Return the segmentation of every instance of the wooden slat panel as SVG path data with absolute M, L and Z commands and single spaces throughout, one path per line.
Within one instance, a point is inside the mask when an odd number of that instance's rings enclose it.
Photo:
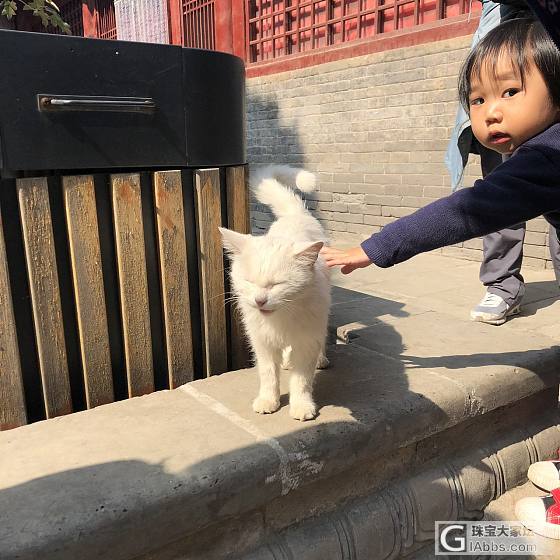
M 196 207 L 199 237 L 200 272 L 202 299 L 201 305 L 203 312 L 203 327 L 205 354 L 205 369 L 208 376 L 227 371 L 227 338 L 224 299 L 223 254 L 220 236 L 218 228 L 221 224 L 220 178 L 218 169 L 198 170 L 195 175 L 196 191 Z
M 154 173 L 154 185 L 159 255 L 161 273 L 162 295 L 169 381 L 170 388 L 177 387 L 194 379 L 192 332 L 190 314 L 189 283 L 187 267 L 187 255 L 181 175 L 181 171 L 167 171 Z
M 101 263 L 101 256 L 93 176 L 63 177 L 63 189 L 71 259 L 74 290 L 76 299 L 78 327 L 86 393 L 86 400 L 88 408 L 115 401 L 114 397 L 106 310 Z
M 27 423 L 24 393 L 15 322 L 5 247 L 2 225 L 2 217 L 0 213 L 0 431 L 18 427 Z
M 149 393 L 154 390 L 154 382 L 149 311 L 148 292 L 140 185 L 140 176 L 136 174 L 111 175 L 114 225 L 117 256 L 124 344 L 129 396 L 136 396 Z
M 47 184 L 46 178 L 17 179 L 17 186 L 31 295 L 39 361 L 43 386 L 44 399 L 47 419 L 72 412 L 68 367 L 63 326 L 59 286 Z
M 246 169 L 244 166 L 227 168 L 226 173 L 227 203 L 228 227 L 229 228 L 241 233 L 251 233 L 249 210 L 249 193 L 246 175 Z M 239 369 L 249 366 L 250 359 L 250 355 L 247 342 L 241 322 L 239 312 L 234 305 L 230 308 L 231 340 L 231 365 L 232 369 Z

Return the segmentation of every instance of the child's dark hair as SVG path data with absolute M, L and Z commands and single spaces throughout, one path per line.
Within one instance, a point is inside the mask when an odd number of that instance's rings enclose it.
M 511 58 L 514 71 L 518 74 L 524 86 L 525 77 L 529 63 L 533 61 L 540 72 L 546 84 L 554 105 L 560 107 L 560 52 L 540 22 L 529 18 L 523 18 L 506 21 L 490 31 L 474 48 L 468 56 L 459 74 L 459 99 L 465 110 L 469 112 L 469 98 L 471 91 L 471 81 L 474 76 L 480 79 L 482 69 L 487 65 L 491 70 L 496 68 L 496 63 L 500 55 L 504 54 Z

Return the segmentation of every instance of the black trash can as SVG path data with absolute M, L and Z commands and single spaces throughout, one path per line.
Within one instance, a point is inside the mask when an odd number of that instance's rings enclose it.
M 166 388 L 245 365 L 246 357 L 239 326 L 226 301 L 227 281 L 217 226 L 224 225 L 245 233 L 249 231 L 245 138 L 244 61 L 224 53 L 172 46 L 80 38 L 0 30 L 0 52 L 11 54 L 0 59 L 0 292 L 0 315 L 5 325 L 0 331 L 0 371 L 10 372 L 0 377 L 0 425 L 2 429 Z

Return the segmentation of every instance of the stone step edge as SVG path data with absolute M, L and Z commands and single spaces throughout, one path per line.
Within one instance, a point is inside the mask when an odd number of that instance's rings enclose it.
M 331 560 L 350 558 L 357 560 L 384 560 L 390 558 L 415 558 L 414 551 L 426 551 L 434 540 L 435 521 L 453 521 L 461 519 L 480 519 L 487 505 L 509 490 L 526 480 L 526 473 L 532 461 L 555 457 L 560 446 L 560 425 L 553 425 L 524 440 L 500 448 L 498 442 L 494 453 L 482 457 L 470 454 L 427 470 L 370 495 L 352 500 L 338 509 L 289 527 L 260 544 L 257 548 L 236 557 L 240 560 L 322 560 L 327 557 Z

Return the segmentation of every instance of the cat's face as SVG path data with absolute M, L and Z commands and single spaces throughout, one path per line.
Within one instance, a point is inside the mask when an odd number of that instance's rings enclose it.
M 220 227 L 224 247 L 232 257 L 231 276 L 233 291 L 241 304 L 253 308 L 265 316 L 281 308 L 289 310 L 297 311 L 297 304 L 293 302 L 301 292 L 314 280 L 314 266 L 323 243 L 293 243 L 286 240 L 264 236 L 243 235 Z

